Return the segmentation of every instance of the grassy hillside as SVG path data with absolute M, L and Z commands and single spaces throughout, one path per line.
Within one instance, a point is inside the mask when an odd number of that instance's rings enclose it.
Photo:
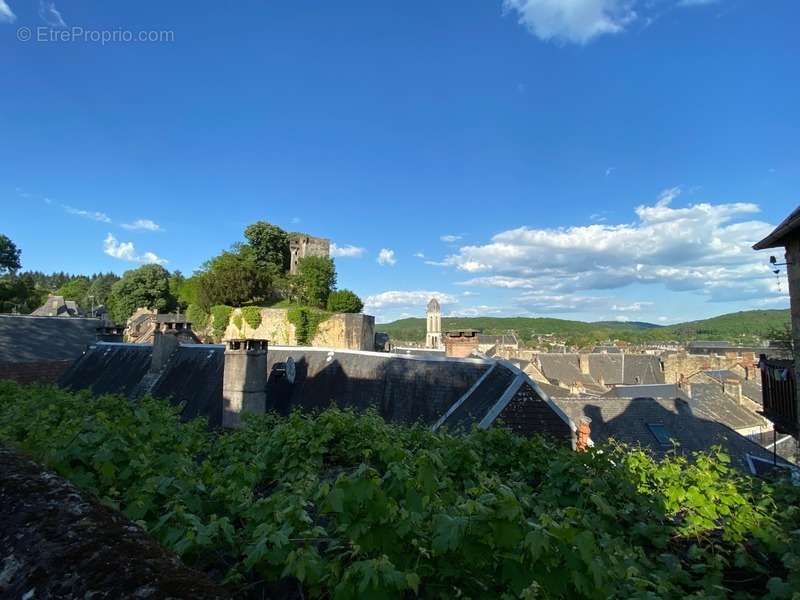
M 566 339 L 568 343 L 583 345 L 610 339 L 619 339 L 634 342 L 705 339 L 715 339 L 744 342 L 749 342 L 769 337 L 771 332 L 783 330 L 789 322 L 789 310 L 765 310 L 733 313 L 707 319 L 663 327 L 643 322 L 603 322 L 589 323 L 562 319 L 517 317 L 505 318 L 485 317 L 463 318 L 443 318 L 442 326 L 444 331 L 462 328 L 478 329 L 488 334 L 501 334 L 513 330 L 526 342 L 537 335 L 552 334 Z M 418 342 L 425 341 L 425 318 L 406 318 L 390 323 L 377 325 L 376 330 L 388 333 L 394 341 Z

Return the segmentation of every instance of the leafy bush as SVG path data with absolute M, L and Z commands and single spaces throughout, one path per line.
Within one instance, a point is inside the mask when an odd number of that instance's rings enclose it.
M 232 307 L 224 305 L 216 305 L 211 308 L 212 326 L 215 339 L 219 341 L 223 337 L 230 320 L 231 315 L 234 309 Z
M 238 335 L 242 336 L 242 331 L 243 321 L 241 313 L 237 312 L 232 316 L 231 322 L 238 331 Z
M 363 303 L 359 297 L 353 292 L 346 289 L 331 292 L 328 298 L 327 305 L 328 311 L 342 313 L 360 313 L 363 308 Z
M 336 284 L 337 277 L 333 260 L 327 257 L 309 256 L 298 260 L 297 272 L 294 277 L 294 284 L 298 300 L 302 304 L 316 308 L 323 309 L 327 306 L 328 297 Z
M 750 479 L 729 468 L 726 456 L 717 451 L 696 457 L 694 464 L 676 456 L 657 462 L 641 450 L 612 446 L 581 453 L 542 438 L 524 439 L 497 428 L 458 437 L 422 428 L 387 425 L 374 413 L 360 415 L 332 408 L 316 416 L 301 415 L 249 417 L 243 429 L 222 435 L 207 432 L 202 421 L 183 422 L 167 403 L 146 398 L 134 404 L 121 397 L 92 398 L 87 394 L 0 382 L 0 440 L 22 449 L 146 527 L 161 543 L 179 553 L 188 564 L 213 574 L 225 573 L 233 592 L 254 597 L 277 597 L 277 582 L 315 598 L 619 598 L 790 597 L 800 586 L 800 491 L 788 484 Z
M 203 329 L 207 326 L 209 318 L 209 314 L 205 313 L 199 305 L 195 304 L 189 304 L 186 310 L 186 318 L 192 323 L 194 328 L 197 330 Z
M 311 344 L 317 332 L 319 324 L 330 317 L 330 313 L 306 307 L 294 307 L 287 310 L 287 318 L 295 327 L 295 333 L 297 344 L 303 346 Z
M 241 309 L 241 313 L 243 317 L 245 322 L 253 329 L 257 329 L 261 324 L 262 320 L 261 309 L 260 307 L 250 306 L 252 307 L 245 307 Z

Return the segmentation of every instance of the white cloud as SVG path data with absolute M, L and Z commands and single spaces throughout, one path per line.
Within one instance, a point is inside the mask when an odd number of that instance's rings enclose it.
M 618 33 L 622 31 L 638 17 L 634 10 L 635 0 L 504 0 L 503 7 L 505 12 L 515 12 L 520 23 L 528 28 L 531 32 L 544 41 L 551 40 L 583 44 L 600 35 Z
M 441 237 L 440 235 L 440 240 L 447 243 L 452 243 L 462 239 L 462 235 L 442 235 Z
M 676 198 L 681 194 L 681 186 L 677 186 L 663 190 L 659 195 L 655 206 L 667 206 Z
M 451 311 L 445 316 L 450 317 L 475 317 L 493 315 L 501 315 L 506 313 L 506 309 L 499 307 L 484 305 L 477 305 L 479 306 L 466 307 Z
M 624 315 L 619 315 L 615 317 L 615 320 L 619 322 L 629 322 L 630 320 L 630 318 Z
M 338 258 L 358 258 L 362 257 L 366 250 L 364 248 L 351 245 L 338 246 L 337 244 L 331 242 L 330 251 L 330 256 Z
M 714 4 L 720 0 L 503 0 L 503 10 L 506 14 L 513 13 L 521 24 L 541 40 L 562 43 L 584 44 L 602 35 L 622 33 L 636 22 L 646 28 L 674 7 L 689 7 Z
M 137 254 L 133 242 L 119 242 L 110 232 L 104 240 L 104 253 L 115 258 L 129 262 L 142 263 L 146 264 L 151 263 L 162 265 L 167 263 L 168 261 L 159 257 L 155 254 L 151 252 L 145 252 L 141 255 Z
M 777 295 L 777 283 L 771 276 L 765 256 L 752 250 L 750 246 L 774 229 L 770 224 L 748 218 L 759 211 L 758 205 L 747 203 L 712 204 L 702 203 L 674 209 L 668 204 L 680 192 L 673 188 L 662 193 L 657 203 L 636 207 L 637 221 L 625 224 L 596 224 L 555 229 L 534 229 L 525 226 L 499 233 L 486 244 L 461 247 L 458 252 L 446 257 L 443 262 L 475 277 L 462 281 L 461 285 L 516 289 L 542 289 L 559 294 L 579 291 L 617 289 L 633 284 L 661 284 L 673 291 L 690 291 L 710 301 L 754 300 Z
M 67 205 L 63 205 L 63 208 L 67 213 L 91 220 L 106 223 L 110 223 L 113 221 L 105 213 L 97 211 L 89 211 L 72 207 Z
M 0 23 L 11 23 L 15 22 L 17 18 L 5 0 L 0 0 Z
M 442 305 L 459 303 L 456 296 L 438 291 L 414 290 L 412 291 L 387 291 L 368 296 L 364 300 L 365 307 L 364 312 L 374 315 L 379 322 L 385 322 L 388 318 L 424 317 L 426 305 L 431 298 L 437 298 Z
M 135 222 L 122 224 L 121 227 L 128 230 L 143 230 L 155 232 L 159 231 L 163 231 L 159 225 L 153 221 L 148 219 L 138 219 L 134 221 Z
M 382 248 L 379 252 L 377 260 L 378 263 L 383 266 L 392 266 L 396 264 L 395 251 L 390 249 Z
M 611 306 L 611 310 L 617 312 L 640 312 L 643 307 L 650 306 L 654 303 L 651 302 L 635 302 L 628 304 L 615 304 Z
M 424 253 L 420 252 L 417 252 L 412 255 L 417 258 L 424 259 L 426 258 Z
M 60 11 L 56 9 L 54 2 L 44 0 L 40 0 L 39 5 L 39 10 L 38 10 L 40 18 L 46 23 L 52 27 L 65 27 L 67 26 L 62 17 Z

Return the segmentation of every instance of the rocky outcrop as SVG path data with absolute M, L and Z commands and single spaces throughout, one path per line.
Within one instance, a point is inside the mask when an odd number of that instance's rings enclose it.
M 139 527 L 117 512 L 102 505 L 69 482 L 14 452 L 0 446 L 0 598 L 48 599 L 123 598 L 158 599 L 174 598 L 213 599 L 229 597 L 228 593 L 205 575 L 188 568 L 151 538 Z

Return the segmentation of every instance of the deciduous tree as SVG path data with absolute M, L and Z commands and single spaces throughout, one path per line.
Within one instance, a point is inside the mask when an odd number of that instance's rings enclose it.
M 176 308 L 176 300 L 169 289 L 169 272 L 161 266 L 154 264 L 149 264 L 136 269 L 127 271 L 119 281 L 113 284 L 109 301 L 109 311 L 115 321 L 120 323 L 126 321 L 137 308 L 144 307 L 162 312 L 168 312 Z

